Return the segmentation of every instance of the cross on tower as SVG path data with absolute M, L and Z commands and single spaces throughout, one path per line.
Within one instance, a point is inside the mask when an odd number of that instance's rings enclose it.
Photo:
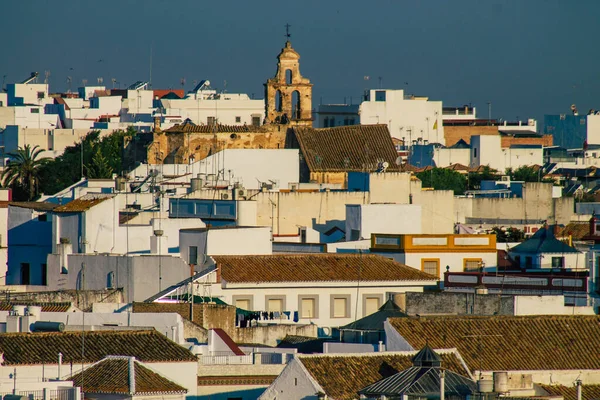
M 286 35 L 285 35 L 288 41 L 289 41 L 289 40 L 291 36 L 290 32 L 289 34 L 289 28 L 292 26 L 289 23 L 285 25 L 286 31 Z

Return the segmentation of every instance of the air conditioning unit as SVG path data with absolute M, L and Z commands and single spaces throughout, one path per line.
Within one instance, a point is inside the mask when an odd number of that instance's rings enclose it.
M 230 200 L 230 194 L 226 193 L 222 193 L 224 194 L 221 194 L 221 200 Z
M 505 176 L 507 175 L 503 176 L 502 175 L 501 180 L 503 182 L 510 182 L 510 176 Z
M 245 198 L 247 195 L 247 190 L 242 188 L 243 189 L 236 189 L 236 193 L 238 198 Z
M 296 191 L 298 189 L 298 185 L 296 184 L 292 184 L 290 188 L 292 192 L 293 191 Z

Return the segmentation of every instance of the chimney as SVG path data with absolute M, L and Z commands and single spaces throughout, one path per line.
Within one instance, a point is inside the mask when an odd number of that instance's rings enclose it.
M 160 132 L 161 130 L 161 121 L 159 116 L 155 116 L 154 118 L 154 122 L 153 131 L 156 132 Z
M 579 379 L 577 379 L 576 382 L 577 396 L 577 400 L 582 400 L 582 381 Z
M 60 351 L 58 354 L 58 367 L 57 371 L 58 377 L 57 375 L 57 380 L 60 380 L 61 378 L 61 373 L 62 361 L 63 355 Z
M 383 341 L 379 341 L 378 344 L 378 352 L 384 352 L 385 350 L 385 344 L 384 346 Z

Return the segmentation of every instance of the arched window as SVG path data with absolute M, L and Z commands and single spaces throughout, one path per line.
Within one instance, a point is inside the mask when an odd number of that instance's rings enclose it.
M 291 85 L 292 83 L 292 71 L 289 69 L 287 69 L 286 72 L 286 84 Z
M 294 91 L 292 94 L 292 119 L 300 119 L 301 113 L 300 99 L 300 95 L 298 91 Z
M 275 107 L 277 112 L 281 112 L 282 110 L 282 95 L 280 91 L 278 90 L 276 91 L 275 100 Z

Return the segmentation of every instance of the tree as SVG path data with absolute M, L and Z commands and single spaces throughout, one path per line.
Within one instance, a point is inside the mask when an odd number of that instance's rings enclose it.
M 479 190 L 481 186 L 481 182 L 485 180 L 497 180 L 497 171 L 487 165 L 482 168 L 481 172 L 469 172 L 468 177 L 468 186 L 469 190 Z
M 19 147 L 15 153 L 7 153 L 11 159 L 2 174 L 2 178 L 3 186 L 12 188 L 15 200 L 25 200 L 32 201 L 37 195 L 39 190 L 40 176 L 40 172 L 44 165 L 48 162 L 49 158 L 40 158 L 39 156 L 44 150 L 37 145 L 32 148 L 29 144 L 24 147 Z
M 437 190 L 452 190 L 455 195 L 463 194 L 467 187 L 467 180 L 465 176 L 456 171 L 442 168 L 433 168 L 433 169 L 421 172 L 415 175 L 422 181 L 422 187 L 431 187 Z
M 517 228 L 511 227 L 506 228 L 506 229 L 498 227 L 493 227 L 492 230 L 493 233 L 496 234 L 498 243 L 519 242 L 523 241 L 525 237 L 525 233 Z
M 529 182 L 537 182 L 541 181 L 542 175 L 541 169 L 537 169 L 531 166 L 521 166 L 514 170 L 511 168 L 507 168 L 506 173 L 508 175 L 511 177 L 511 180 Z
M 89 178 L 110 178 L 114 172 L 119 173 L 123 171 L 122 158 L 122 148 L 124 137 L 131 135 L 135 132 L 130 129 L 126 132 L 116 131 L 101 138 L 98 131 L 89 132 L 77 145 L 67 147 L 62 155 L 50 161 L 41 170 L 41 190 L 45 193 L 56 193 L 82 179 L 82 154 L 83 156 L 83 173 Z

